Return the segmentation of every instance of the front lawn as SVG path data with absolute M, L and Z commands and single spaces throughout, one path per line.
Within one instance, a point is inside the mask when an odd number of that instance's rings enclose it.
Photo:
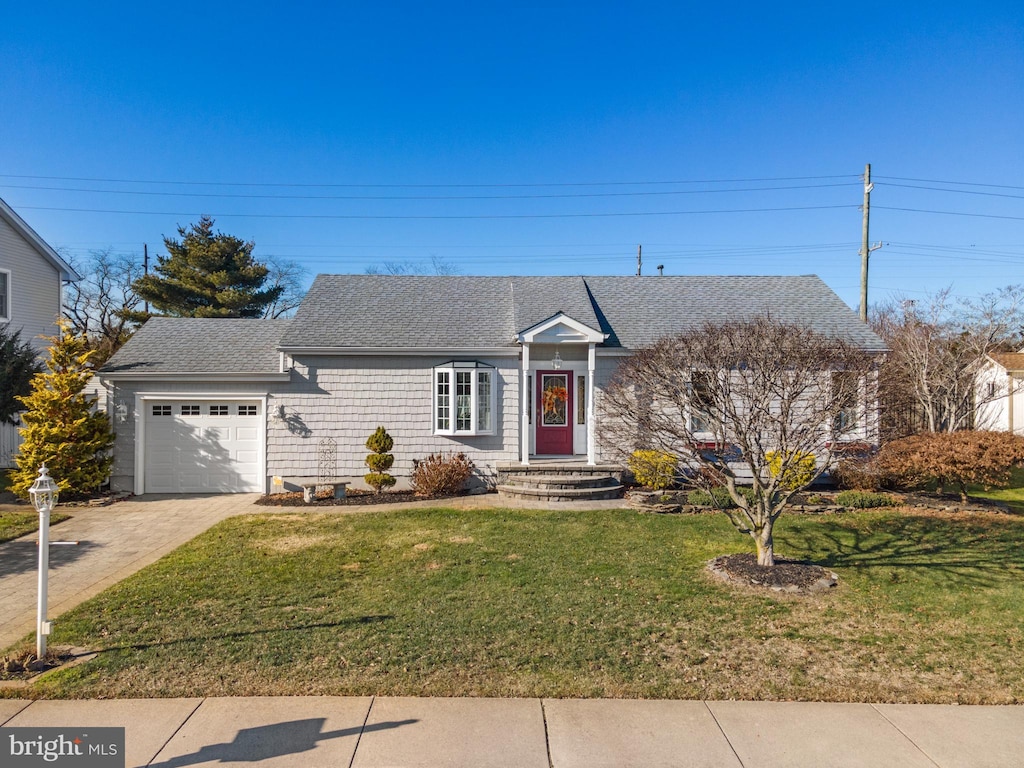
M 1015 513 L 1024 515 L 1024 467 L 1019 467 L 1012 470 L 1011 475 L 1011 481 L 1008 488 L 1002 489 L 986 489 L 979 486 L 972 486 L 969 490 L 970 496 L 996 500 L 1004 502 Z
M 829 566 L 841 576 L 838 589 L 807 597 L 760 594 L 708 578 L 703 566 L 712 556 L 751 548 L 721 515 L 671 516 L 619 511 L 460 511 L 435 509 L 351 515 L 273 514 L 228 519 L 174 553 L 56 620 L 51 644 L 98 648 L 97 659 L 42 680 L 30 693 L 48 697 L 135 697 L 287 694 L 798 699 L 806 700 L 1000 703 L 1024 700 L 1024 519 L 995 515 L 902 515 L 891 511 L 781 518 L 776 551 Z
M 39 514 L 30 507 L 8 511 L 0 510 L 0 544 L 38 530 Z M 51 512 L 51 524 L 56 524 L 70 517 L 64 513 Z

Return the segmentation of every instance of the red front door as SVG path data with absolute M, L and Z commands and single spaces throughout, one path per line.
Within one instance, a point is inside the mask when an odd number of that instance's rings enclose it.
M 537 371 L 536 376 L 536 410 L 534 423 L 536 427 L 535 452 L 538 455 L 573 455 L 573 409 L 572 405 L 573 383 L 573 375 L 571 371 Z

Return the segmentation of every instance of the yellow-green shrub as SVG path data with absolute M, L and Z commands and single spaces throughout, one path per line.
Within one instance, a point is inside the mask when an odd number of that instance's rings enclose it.
M 676 456 L 656 450 L 635 450 L 627 461 L 627 465 L 632 472 L 637 482 L 653 490 L 664 490 L 674 485 L 678 466 L 678 460 Z
M 771 476 L 776 477 L 783 473 L 780 484 L 787 489 L 798 489 L 808 484 L 813 480 L 816 470 L 816 460 L 813 454 L 798 451 L 794 453 L 784 454 L 778 451 L 768 451 L 766 455 Z M 786 467 L 783 471 L 784 458 L 788 459 Z

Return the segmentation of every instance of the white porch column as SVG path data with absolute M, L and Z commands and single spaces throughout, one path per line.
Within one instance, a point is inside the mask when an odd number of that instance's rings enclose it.
M 521 461 L 523 465 L 529 465 L 530 430 L 529 398 L 530 344 L 523 343 L 522 348 L 522 364 L 521 377 L 522 381 L 520 402 L 521 420 Z
M 595 391 L 596 345 L 591 342 L 588 346 L 587 406 L 586 420 L 588 425 L 587 434 L 587 463 L 591 466 L 596 464 L 596 432 L 594 395 Z

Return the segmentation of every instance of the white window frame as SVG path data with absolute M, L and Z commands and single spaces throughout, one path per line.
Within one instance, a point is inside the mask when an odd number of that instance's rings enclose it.
M 432 398 L 431 420 L 433 434 L 447 436 L 463 436 L 494 435 L 496 431 L 497 376 L 495 367 L 474 361 L 452 361 L 433 367 L 431 376 Z M 457 378 L 460 373 L 470 373 L 470 428 L 458 429 Z M 490 427 L 485 429 L 480 426 L 480 408 L 485 403 L 490 416 Z M 482 402 L 480 393 L 482 376 L 488 379 L 490 386 L 486 399 Z M 447 405 L 447 429 L 439 425 L 439 408 Z M 443 397 L 439 391 L 439 381 L 442 374 L 447 374 L 447 392 Z
M 0 322 L 10 323 L 12 315 L 11 306 L 12 290 L 11 286 L 12 280 L 12 274 L 10 270 L 0 268 L 0 273 L 6 277 L 4 290 L 0 291 L 0 295 L 3 299 L 3 310 L 0 314 Z
M 690 373 L 690 378 L 686 385 L 688 389 L 688 408 L 686 416 L 688 430 L 695 436 L 712 436 L 713 432 L 710 415 L 701 415 L 705 412 L 696 407 L 696 391 L 698 379 L 703 379 L 707 384 L 709 388 L 722 383 L 718 380 L 719 375 L 711 371 L 695 370 Z M 704 428 L 697 428 L 703 426 Z

